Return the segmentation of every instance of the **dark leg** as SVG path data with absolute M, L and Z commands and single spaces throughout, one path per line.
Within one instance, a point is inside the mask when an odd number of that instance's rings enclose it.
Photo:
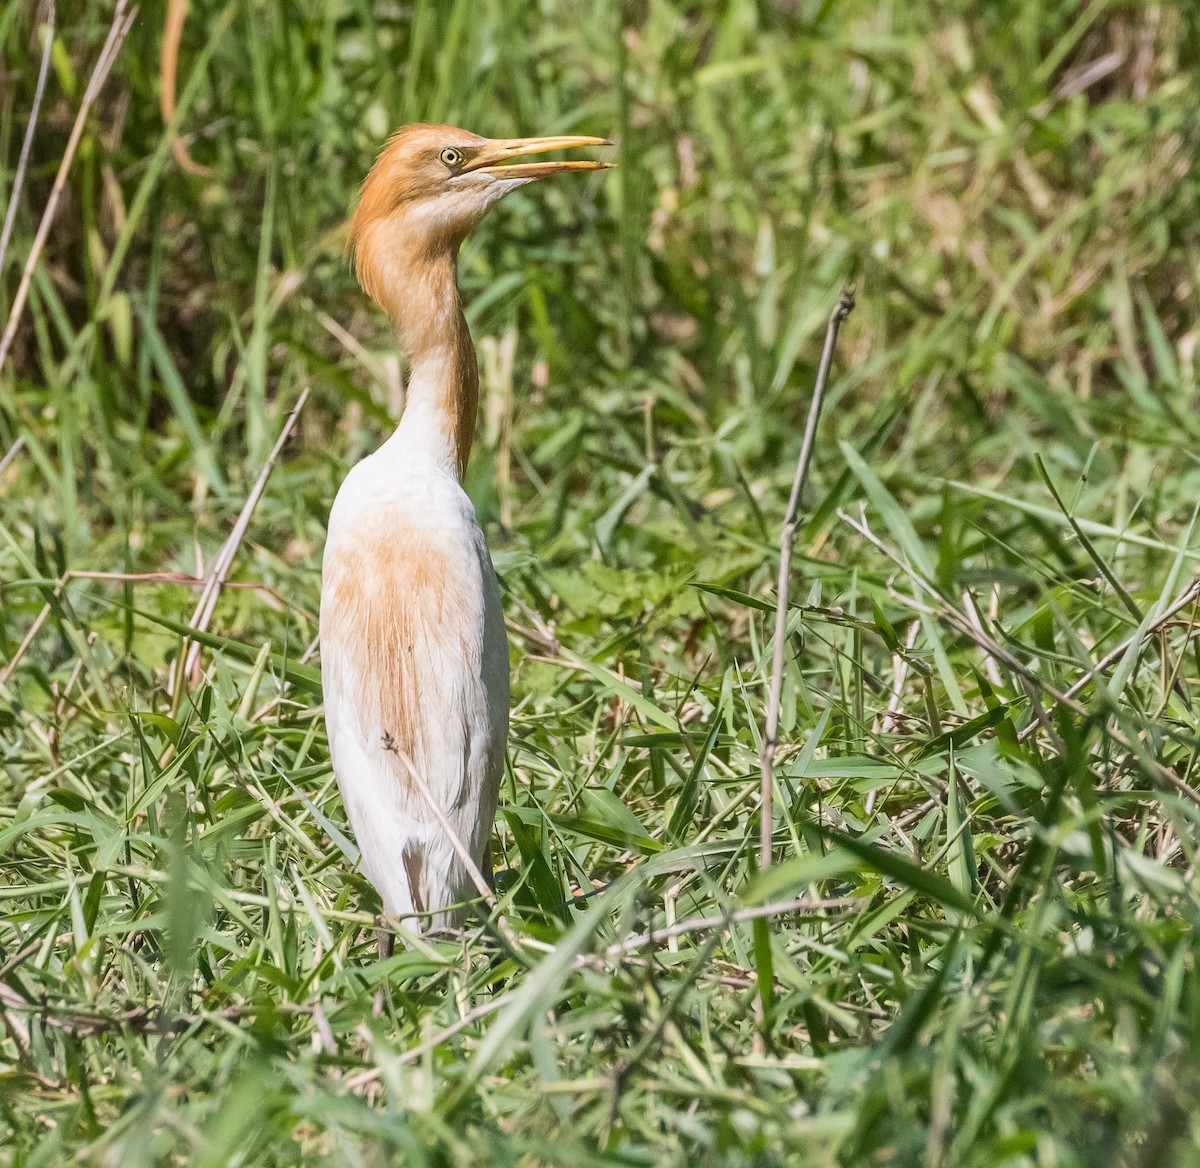
M 386 961 L 393 955 L 395 938 L 391 930 L 382 926 L 377 932 L 379 958 L 381 963 Z M 384 1006 L 385 983 L 381 981 L 376 992 L 372 1014 L 377 1017 L 382 1015 Z

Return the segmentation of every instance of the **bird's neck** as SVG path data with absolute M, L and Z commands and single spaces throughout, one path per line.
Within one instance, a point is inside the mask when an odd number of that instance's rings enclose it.
M 457 250 L 420 258 L 420 262 L 399 263 L 386 282 L 389 294 L 383 300 L 411 363 L 404 410 L 395 438 L 454 469 L 460 481 L 465 474 L 475 430 L 478 399 L 478 372 L 474 348 L 459 298 L 456 280 Z

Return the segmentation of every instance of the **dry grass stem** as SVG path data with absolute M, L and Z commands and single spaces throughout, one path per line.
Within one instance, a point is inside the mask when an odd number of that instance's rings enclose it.
M 88 115 L 107 78 L 118 53 L 132 26 L 138 10 L 136 5 L 129 10 L 127 0 L 118 0 L 107 37 L 93 70 L 61 159 L 52 189 L 28 255 L 11 308 L 6 328 L 0 340 L 0 370 L 2 370 L 13 343 L 34 273 L 53 222 Z
M 408 754 L 389 740 L 384 747 L 395 754 L 404 767 L 448 839 L 484 902 L 493 914 L 498 929 L 514 953 L 527 962 L 532 963 L 526 952 L 526 947 L 516 935 L 502 913 L 498 911 L 498 903 L 494 892 L 417 768 Z
M 828 322 L 823 349 L 779 542 L 780 559 L 776 591 L 772 663 L 761 753 L 760 796 L 759 871 L 765 871 L 772 863 L 774 757 L 776 753 L 786 646 L 786 632 L 791 572 L 791 556 L 799 520 L 800 500 L 808 475 L 830 367 L 839 329 L 854 307 L 854 287 L 848 285 L 842 291 Z
M 204 587 L 191 618 L 190 625 L 200 632 L 206 631 L 216 606 L 218 598 L 258 503 L 264 492 L 272 470 L 295 426 L 309 395 L 309 390 L 306 386 L 301 392 L 241 509 L 230 533 L 210 565 Z M 200 643 L 185 641 L 178 658 L 178 668 L 173 672 L 171 690 L 175 705 L 183 693 L 185 679 L 193 677 L 199 663 Z
M 3 226 L 0 230 L 0 279 L 4 276 L 5 262 L 23 187 L 46 84 L 55 32 L 56 18 L 55 0 L 44 0 L 39 27 L 41 31 L 43 46 L 33 100 L 15 173 L 8 197 L 9 201 Z M 0 466 L 2 472 L 7 462 L 7 456 Z

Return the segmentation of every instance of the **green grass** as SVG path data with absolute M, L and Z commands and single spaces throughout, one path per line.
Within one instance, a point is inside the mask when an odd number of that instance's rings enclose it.
M 1200 1165 L 1200 947 L 1197 603 L 1146 632 L 1200 565 L 1196 354 L 1200 313 L 1200 21 L 1191 3 L 862 1 L 698 4 L 263 2 L 194 0 L 181 53 L 179 122 L 208 180 L 177 170 L 158 119 L 161 5 L 145 5 L 85 132 L 0 388 L 0 456 L 21 439 L 0 484 L 0 733 L 0 1163 L 16 1165 L 963 1165 Z M 468 484 L 489 536 L 512 624 L 514 724 L 493 852 L 514 950 L 482 915 L 462 942 L 415 943 L 380 965 L 372 927 L 378 901 L 360 874 L 328 762 L 313 644 L 325 515 L 345 470 L 389 431 L 401 383 L 391 335 L 342 262 L 340 228 L 378 143 L 396 123 L 441 119 L 489 134 L 584 132 L 614 136 L 618 169 L 511 197 L 463 251 L 462 280 L 483 365 L 484 421 Z M 827 314 L 848 279 L 859 291 L 834 367 L 795 559 L 772 870 L 756 874 L 759 745 L 769 668 L 777 539 Z M 7 312 L 112 5 L 61 3 L 54 64 L 0 295 Z M 312 393 L 240 547 L 201 656 L 201 676 L 174 702 L 168 684 L 199 590 L 177 582 L 66 577 L 80 572 L 203 574 L 223 542 L 303 387 Z M 0 10 L 0 187 L 6 203 L 37 76 L 32 2 Z M 807 910 L 749 919 L 747 909 L 802 898 Z M 638 936 L 695 917 L 717 919 L 668 939 Z

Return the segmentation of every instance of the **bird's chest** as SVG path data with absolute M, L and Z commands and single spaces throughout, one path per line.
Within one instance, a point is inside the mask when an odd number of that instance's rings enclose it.
M 467 500 L 459 493 L 431 491 L 396 497 L 361 490 L 334 503 L 324 561 L 321 610 L 322 659 L 328 707 L 331 697 L 359 722 L 382 726 L 399 741 L 417 740 L 431 717 L 476 719 L 497 704 L 507 705 L 507 650 L 497 587 L 483 540 Z

